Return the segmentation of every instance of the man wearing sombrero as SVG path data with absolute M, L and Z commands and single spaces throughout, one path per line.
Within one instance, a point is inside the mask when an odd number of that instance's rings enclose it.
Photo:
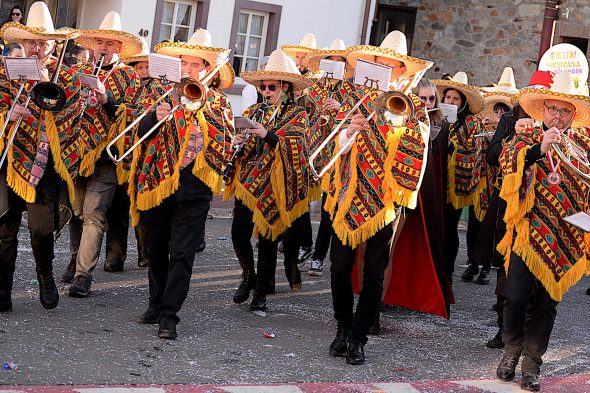
M 481 120 L 477 116 L 484 108 L 484 102 L 479 88 L 469 85 L 467 74 L 461 71 L 455 74 L 451 80 L 433 80 L 443 103 L 457 106 L 457 120 L 451 126 L 449 132 L 448 166 L 447 171 L 447 183 L 448 201 L 445 207 L 444 215 L 445 251 L 445 262 L 449 279 L 451 279 L 459 247 L 458 225 L 464 207 L 469 207 L 467 238 L 468 257 L 471 261 L 476 239 L 479 231 L 480 222 L 483 218 L 487 205 L 486 190 L 487 184 L 485 175 L 484 144 L 482 138 L 475 137 L 481 130 Z M 462 274 L 462 280 L 471 281 L 478 272 L 470 269 Z
M 351 93 L 337 115 L 336 122 L 341 121 L 356 103 L 365 97 L 357 112 L 345 123 L 337 144 L 336 152 L 348 141 L 356 131 L 360 130 L 349 151 L 340 156 L 330 173 L 325 174 L 323 185 L 327 193 L 325 208 L 332 215 L 334 234 L 331 245 L 331 283 L 334 314 L 338 324 L 336 336 L 330 346 L 331 356 L 346 357 L 347 364 L 361 364 L 365 362 L 364 350 L 369 330 L 376 318 L 382 296 L 384 272 L 389 262 L 390 243 L 395 233 L 402 206 L 413 208 L 416 206 L 418 190 L 421 184 L 429 130 L 429 124 L 425 107 L 417 96 L 408 95 L 416 110 L 413 118 L 404 119 L 404 126 L 395 126 L 388 122 L 383 111 L 378 111 L 375 116 L 371 116 L 381 92 L 373 91 L 366 97 L 367 89 L 363 87 Z M 344 54 L 354 69 L 359 58 L 391 67 L 391 82 L 396 84 L 426 70 L 432 66 L 431 62 L 407 56 L 406 36 L 397 30 L 387 36 L 379 47 L 366 45 L 352 46 Z M 354 310 L 352 276 L 357 246 L 366 241 L 367 252 L 358 270 L 363 272 L 362 286 L 356 311 Z
M 80 123 L 81 152 L 80 177 L 76 183 L 76 200 L 73 206 L 75 218 L 70 222 L 70 238 L 71 260 L 61 280 L 68 282 L 74 276 L 73 282 L 68 291 L 69 295 L 75 297 L 87 297 L 90 291 L 93 270 L 98 263 L 105 227 L 106 213 L 112 202 L 117 185 L 127 182 L 129 162 L 116 167 L 103 150 L 111 139 L 124 129 L 131 111 L 131 98 L 140 86 L 140 79 L 132 68 L 121 64 L 118 59 L 140 53 L 142 41 L 133 34 L 122 31 L 120 16 L 116 11 L 110 11 L 105 16 L 99 28 L 95 30 L 80 30 L 81 34 L 76 40 L 78 45 L 93 50 L 94 64 L 82 64 L 74 67 L 79 74 L 92 74 L 95 70 L 95 66 L 102 56 L 102 66 L 98 72 L 98 87 L 89 95 L 84 90 L 81 95 L 83 100 L 87 100 L 86 105 L 81 103 L 83 110 Z M 125 142 L 130 143 L 130 136 Z
M 234 133 L 232 109 L 229 101 L 222 92 L 234 83 L 234 75 L 230 66 L 225 63 L 212 83 L 217 87 L 209 87 L 202 108 L 194 110 L 191 103 L 172 111 L 179 102 L 186 102 L 186 97 L 172 94 L 170 100 L 157 106 L 156 110 L 142 120 L 137 131 L 139 136 L 143 135 L 160 121 L 164 121 L 146 142 L 135 150 L 130 176 L 129 193 L 131 200 L 132 225 L 136 225 L 140 215 L 145 228 L 145 240 L 147 245 L 149 288 L 149 305 L 147 311 L 140 316 L 138 322 L 146 324 L 159 324 L 159 338 L 173 339 L 177 337 L 176 326 L 180 320 L 178 314 L 188 293 L 196 250 L 202 235 L 213 194 L 221 191 L 224 166 L 231 153 L 231 137 Z M 199 28 L 187 42 L 164 42 L 155 46 L 155 53 L 181 58 L 181 76 L 199 81 L 227 59 L 229 49 L 212 47 L 210 32 Z M 145 96 L 144 108 L 154 97 Z
M 307 33 L 300 41 L 298 45 L 282 45 L 281 48 L 295 63 L 301 75 L 312 78 L 320 78 L 321 73 L 311 71 L 307 59 L 308 54 L 318 49 L 316 37 L 313 33 Z
M 54 231 L 61 223 L 56 213 L 69 197 L 71 203 L 74 199 L 74 183 L 80 162 L 78 154 L 79 143 L 77 125 L 79 110 L 78 106 L 80 83 L 77 74 L 72 70 L 62 65 L 59 71 L 57 82 L 65 91 L 66 98 L 65 107 L 57 112 L 41 110 L 32 99 L 26 107 L 18 103 L 12 113 L 7 131 L 9 135 L 13 132 L 14 122 L 22 116 L 22 122 L 15 135 L 14 142 L 8 151 L 7 164 L 2 169 L 8 188 L 8 210 L 0 213 L 0 312 L 12 310 L 11 291 L 17 253 L 17 238 L 23 210 L 28 211 L 28 224 L 39 286 L 41 304 L 48 310 L 57 307 L 59 298 L 52 271 L 52 264 L 54 257 Z M 54 29 L 50 13 L 44 2 L 35 2 L 30 9 L 26 26 L 15 22 L 5 24 L 0 31 L 0 38 L 22 44 L 28 57 L 38 57 L 46 80 L 55 74 L 58 61 L 52 54 L 56 41 L 62 41 L 72 36 L 73 32 Z M 0 123 L 4 122 L 7 112 L 15 99 L 20 83 L 7 81 L 6 72 L 3 67 L 0 71 Z M 25 97 L 30 92 L 35 82 L 29 80 L 25 85 Z M 0 151 L 4 150 L 6 142 L 0 142 Z
M 232 243 L 242 270 L 242 280 L 233 297 L 233 301 L 238 304 L 246 301 L 253 289 L 254 293 L 250 306 L 250 311 L 264 311 L 266 307 L 266 294 L 276 269 L 278 238 L 283 235 L 284 264 L 287 277 L 293 291 L 301 290 L 301 277 L 297 266 L 301 227 L 301 215 L 309 210 L 308 185 L 309 128 L 306 111 L 295 103 L 293 93 L 306 88 L 311 84 L 310 80 L 301 75 L 294 62 L 281 50 L 275 50 L 271 54 L 264 71 L 240 73 L 246 82 L 258 87 L 265 99 L 264 103 L 252 105 L 243 115 L 254 119 L 255 128 L 248 130 L 248 140 L 242 132 L 237 134 L 233 142 L 235 146 L 243 144 L 243 152 L 236 161 L 234 174 L 226 187 L 225 198 L 236 196 L 232 226 Z M 250 241 L 253 231 L 258 234 L 259 241 L 257 271 L 255 267 L 253 250 Z
M 521 388 L 532 391 L 540 390 L 539 374 L 543 356 L 547 349 L 556 314 L 556 306 L 562 300 L 563 294 L 589 272 L 590 244 L 587 233 L 565 221 L 566 216 L 589 209 L 588 194 L 590 190 L 570 168 L 560 160 L 552 147 L 557 145 L 568 155 L 569 146 L 576 145 L 586 154 L 590 149 L 590 141 L 585 131 L 574 131 L 578 127 L 587 127 L 590 123 L 590 98 L 577 94 L 572 76 L 568 73 L 556 74 L 549 89 L 524 88 L 520 92 L 519 103 L 532 118 L 525 126 L 517 125 L 516 135 L 499 157 L 504 179 L 500 195 L 506 202 L 506 234 L 497 248 L 506 258 L 507 280 L 505 290 L 503 340 L 505 345 L 504 356 L 497 369 L 498 378 L 505 381 L 513 380 L 521 354 L 523 358 Z M 576 160 L 572 159 L 572 166 L 580 165 Z M 537 127 L 532 119 L 542 123 Z

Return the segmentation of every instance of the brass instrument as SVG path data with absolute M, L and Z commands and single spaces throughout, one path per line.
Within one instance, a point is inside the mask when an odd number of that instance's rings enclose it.
M 562 143 L 552 145 L 553 148 L 562 162 L 572 174 L 574 174 L 586 187 L 590 188 L 590 160 L 588 156 L 588 152 L 583 148 L 579 146 L 568 137 L 566 132 L 562 136 Z M 578 167 L 572 163 L 572 158 L 578 162 Z M 584 168 L 584 171 L 580 170 Z
M 132 146 L 119 157 L 117 157 L 111 152 L 111 148 L 122 138 L 151 111 L 173 92 L 179 97 L 179 103 L 172 108 L 170 112 L 174 112 L 182 107 L 192 111 L 198 110 L 205 106 L 209 89 L 207 84 L 224 65 L 230 59 L 226 59 L 218 64 L 213 70 L 200 81 L 190 78 L 183 78 L 180 83 L 172 87 L 152 104 L 127 127 L 108 144 L 106 150 L 110 158 L 117 164 L 121 162 L 130 154 L 163 123 L 168 120 L 166 117 L 159 121 L 151 128 Z
M 327 114 L 323 113 L 325 111 L 321 110 L 321 115 L 319 116 L 318 123 L 319 126 L 322 127 L 326 126 L 329 122 L 331 117 Z M 327 84 L 328 95 L 326 99 L 332 99 L 334 94 L 336 90 L 337 83 L 334 83 L 333 81 L 328 83 Z
M 92 92 L 89 86 L 84 85 L 82 88 L 83 91 L 89 95 L 81 104 L 81 112 L 78 118 L 82 118 L 88 106 L 96 106 L 92 104 L 92 100 L 91 96 Z M 99 73 L 102 67 L 104 61 L 105 55 L 101 53 L 99 59 L 95 64 L 91 76 L 98 78 Z M 111 70 L 111 73 L 116 66 L 115 64 Z M 106 80 L 110 74 L 110 72 L 105 79 Z

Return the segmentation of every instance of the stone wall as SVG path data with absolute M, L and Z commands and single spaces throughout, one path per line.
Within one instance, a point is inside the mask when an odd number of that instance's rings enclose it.
M 435 64 L 425 76 L 431 78 L 438 78 L 444 73 L 467 72 L 471 84 L 482 86 L 497 82 L 505 66 L 510 66 L 514 69 L 517 86 L 521 87 L 527 84 L 530 76 L 537 68 L 537 58 L 541 34 L 545 0 L 497 0 L 493 1 L 485 0 L 435 1 L 431 0 L 379 0 L 379 4 L 413 7 L 417 8 L 416 22 L 411 52 L 413 56 L 433 60 Z

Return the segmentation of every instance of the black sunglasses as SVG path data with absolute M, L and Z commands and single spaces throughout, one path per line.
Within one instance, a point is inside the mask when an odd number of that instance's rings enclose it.
M 13 13 L 10 15 L 15 16 L 19 16 L 22 14 L 20 13 Z
M 267 85 L 265 84 L 261 84 L 260 87 L 260 91 L 265 91 L 267 89 L 272 92 L 276 90 L 278 86 L 274 84 Z

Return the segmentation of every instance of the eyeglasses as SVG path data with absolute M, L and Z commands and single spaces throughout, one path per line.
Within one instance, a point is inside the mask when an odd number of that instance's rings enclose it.
M 26 40 L 23 43 L 25 47 L 32 48 L 39 47 L 39 49 L 44 50 L 48 48 L 50 44 L 47 42 L 46 41 L 38 42 Z
M 431 96 L 427 97 L 423 96 L 420 96 L 419 98 L 423 103 L 430 102 L 435 102 L 436 98 L 436 96 Z
M 574 111 L 569 109 L 563 108 L 560 109 L 554 106 L 552 106 L 550 107 L 545 104 L 545 106 L 550 114 L 553 115 L 559 114 L 562 117 L 570 114 Z
M 260 87 L 260 91 L 265 91 L 267 89 L 272 92 L 276 90 L 278 86 L 275 84 L 265 85 L 267 84 L 261 84 Z
M 13 13 L 10 15 L 15 16 L 21 16 L 21 13 Z

